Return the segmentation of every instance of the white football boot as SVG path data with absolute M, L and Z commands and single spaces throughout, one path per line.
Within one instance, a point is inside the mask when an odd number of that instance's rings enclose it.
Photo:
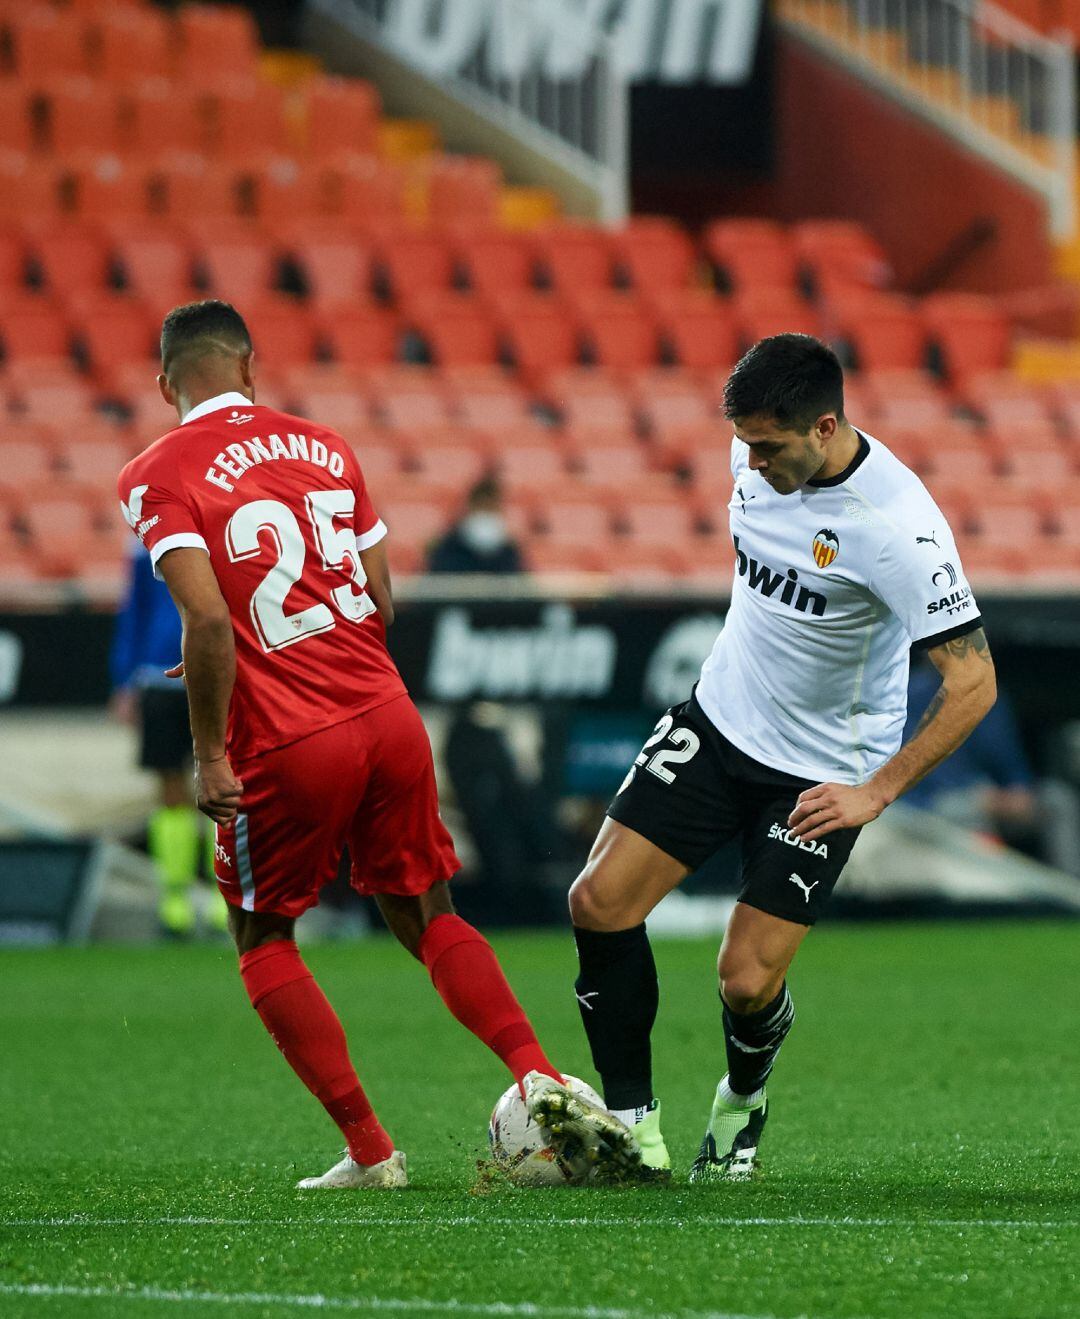
M 403 1152 L 395 1150 L 388 1158 L 374 1165 L 369 1166 L 358 1163 L 346 1152 L 344 1158 L 321 1176 L 305 1178 L 297 1183 L 297 1189 L 399 1189 L 407 1187 L 406 1157 Z
M 629 1128 L 605 1108 L 597 1105 L 565 1084 L 536 1070 L 527 1074 L 522 1082 L 526 1107 L 533 1120 L 562 1141 L 575 1142 L 595 1153 L 598 1173 L 625 1174 L 637 1169 L 641 1162 L 642 1152 Z

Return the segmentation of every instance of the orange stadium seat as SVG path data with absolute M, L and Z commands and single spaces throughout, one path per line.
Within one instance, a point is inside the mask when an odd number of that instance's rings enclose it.
M 260 229 L 245 222 L 224 220 L 199 226 L 197 233 L 197 263 L 212 295 L 240 303 L 263 296 L 271 291 L 276 284 L 279 266 L 280 254 L 274 241 Z
M 631 380 L 631 388 L 640 419 L 647 430 L 654 434 L 697 424 L 706 424 L 715 417 L 715 410 L 696 373 L 678 368 L 659 368 L 637 372 Z
M 248 171 L 241 171 L 242 187 L 249 186 L 252 212 L 269 231 L 293 232 L 299 222 L 318 223 L 322 214 L 321 175 L 315 167 L 287 156 L 264 157 Z
M 530 491 L 537 487 L 564 488 L 568 480 L 566 453 L 560 444 L 549 441 L 542 444 L 523 444 L 499 449 L 496 460 L 500 479 L 510 495 L 516 491 Z
M 87 33 L 84 21 L 79 17 L 73 17 L 46 6 L 28 5 L 8 27 L 14 72 L 25 82 L 40 82 L 60 76 L 88 73 Z
M 181 77 L 199 80 L 203 85 L 217 78 L 227 83 L 255 79 L 258 66 L 258 33 L 252 13 L 238 5 L 218 5 L 189 3 L 179 6 L 176 21 L 180 43 Z
M 549 295 L 530 291 L 499 298 L 496 307 L 496 319 L 513 360 L 527 381 L 554 368 L 567 367 L 578 360 L 578 336 L 573 322 L 563 303 Z
M 794 290 L 798 275 L 798 258 L 794 242 L 790 234 L 777 222 L 766 220 L 725 219 L 713 221 L 706 227 L 703 238 L 703 250 L 714 266 L 722 286 L 738 290 L 753 288 L 780 288 Z
M 865 420 L 880 429 L 882 438 L 887 444 L 890 431 L 895 428 L 902 429 L 939 426 L 952 420 L 949 399 L 928 372 L 897 369 L 861 373 L 865 400 L 872 408 Z
M 59 426 L 74 426 L 95 419 L 93 389 L 83 378 L 71 371 L 67 373 L 29 375 L 12 380 L 9 372 L 9 387 L 15 395 L 23 414 L 28 420 Z
M 449 155 L 441 156 L 432 166 L 428 179 L 429 217 L 431 222 L 442 227 L 489 227 L 497 221 L 502 177 L 501 168 L 490 158 Z
M 197 156 L 183 157 L 175 156 L 156 168 L 154 192 L 156 200 L 152 207 L 153 211 L 172 220 L 200 224 L 207 220 L 219 221 L 237 217 L 239 213 L 239 183 L 237 171 L 230 165 L 206 161 Z
M 726 534 L 699 535 L 692 543 L 690 559 L 685 571 L 681 576 L 683 581 L 701 590 L 712 589 L 718 594 L 729 590 L 734 573 L 735 553 L 730 537 Z
M 921 305 L 923 317 L 932 339 L 940 350 L 950 381 L 955 383 L 977 372 L 1000 370 L 1007 365 L 1011 334 L 1008 319 L 1000 305 L 991 299 L 968 294 L 936 294 L 924 298 Z
M 102 293 L 92 297 L 83 297 L 73 309 L 71 321 L 76 340 L 86 354 L 90 367 L 99 379 L 114 368 L 127 362 L 153 361 L 159 326 L 145 305 L 136 298 Z
M 352 372 L 342 372 L 330 364 L 308 364 L 301 366 L 293 365 L 286 371 L 284 389 L 290 411 L 319 421 L 349 437 L 354 444 L 372 427 L 371 410 L 359 380 Z M 256 339 L 256 354 L 260 351 Z
M 60 447 L 60 460 L 62 473 L 65 480 L 87 487 L 95 487 L 106 492 L 111 497 L 114 493 L 118 474 L 124 465 L 133 455 L 133 443 L 119 434 L 111 439 L 76 440 Z
M 528 430 L 532 424 L 529 396 L 516 380 L 500 367 L 444 370 L 443 375 L 452 399 L 455 415 L 462 424 L 471 428 L 499 433 L 502 439 L 509 432 Z
M 495 325 L 490 314 L 480 300 L 468 294 L 435 290 L 410 297 L 406 320 L 423 335 L 432 351 L 434 361 L 441 366 L 456 366 L 494 363 L 497 355 L 498 341 Z
M 688 570 L 692 551 L 688 548 L 652 541 L 642 542 L 623 536 L 610 539 L 601 547 L 602 569 L 609 577 L 616 590 L 643 591 L 667 586 L 675 579 L 682 578 Z
M 858 221 L 834 219 L 804 220 L 792 226 L 791 235 L 800 261 L 811 274 L 820 293 L 853 288 L 884 289 L 889 283 L 893 274 L 883 248 Z
M 963 390 L 965 401 L 977 411 L 991 428 L 1003 430 L 1018 424 L 1039 423 L 1052 424 L 1051 402 L 1049 396 L 1007 371 L 977 374 L 966 381 Z
M 372 376 L 372 391 L 376 401 L 376 408 L 386 425 L 396 429 L 414 431 L 425 426 L 442 426 L 450 422 L 448 400 L 436 373 L 417 367 L 390 367 Z
M 380 436 L 353 441 L 353 447 L 367 487 L 378 507 L 379 485 L 384 480 L 393 480 L 401 475 L 408 455 L 399 443 L 389 442 Z M 363 426 L 352 432 L 333 427 L 349 437 L 363 434 Z
M 595 573 L 602 570 L 602 560 L 596 547 L 558 542 L 541 535 L 529 537 L 522 546 L 524 559 L 530 571 L 538 575 L 557 575 Z
M 608 290 L 587 290 L 573 300 L 583 341 L 590 359 L 613 370 L 631 370 L 656 364 L 658 357 L 658 339 L 656 325 L 647 307 L 635 295 Z
M 22 234 L 14 230 L 0 230 L 0 292 L 17 294 L 26 291 L 26 244 Z
M 4 360 L 7 365 L 16 360 L 66 360 L 69 352 L 70 336 L 65 314 L 51 298 L 28 295 L 8 295 L 0 306 L 0 340 L 3 346 Z
M 300 269 L 308 297 L 317 304 L 347 306 L 355 299 L 366 302 L 371 290 L 373 259 L 370 244 L 351 227 L 328 221 L 300 224 L 281 234 L 283 245 Z
M 696 260 L 693 245 L 682 227 L 674 221 L 660 216 L 633 217 L 622 229 L 614 232 L 611 239 L 617 265 L 616 274 L 640 290 L 663 290 L 685 287 L 691 278 Z
M 145 297 L 153 296 L 159 301 L 171 298 L 180 303 L 194 296 L 191 283 L 192 253 L 190 242 L 182 230 L 167 224 L 144 221 L 110 226 L 111 247 L 114 259 L 119 265 L 125 286 Z
M 597 498 L 597 490 L 587 486 L 576 489 L 568 480 L 558 492 L 537 502 L 536 513 L 547 535 L 553 540 L 566 542 L 593 543 L 604 542 L 614 529 L 612 511 L 606 504 Z
M 246 162 L 254 155 L 267 154 L 287 155 L 290 145 L 283 95 L 279 88 L 270 84 L 235 82 L 231 79 L 209 97 L 210 146 L 214 154 L 224 159 Z
M 320 321 L 324 341 L 328 343 L 337 361 L 351 367 L 384 365 L 392 362 L 396 354 L 399 331 L 399 319 L 393 311 L 371 304 L 364 306 L 358 302 L 322 315 Z
M 30 537 L 35 556 L 43 570 L 50 575 L 74 576 L 89 549 L 100 544 L 107 515 L 102 504 L 103 496 L 81 491 L 67 491 L 47 485 L 28 488 L 19 504 L 19 516 Z M 111 507 L 115 502 L 114 495 L 109 501 Z
M 154 77 L 123 89 L 120 107 L 120 138 L 126 149 L 145 157 L 167 155 L 171 153 L 198 153 L 204 148 L 205 136 L 201 97 L 196 88 Z
M 118 150 L 120 115 L 118 100 L 112 89 L 87 78 L 79 78 L 63 82 L 51 81 L 43 95 L 46 139 L 52 151 L 60 155 L 69 155 L 76 152 L 109 153 Z
M 632 404 L 627 394 L 613 377 L 602 371 L 570 368 L 552 373 L 547 379 L 543 392 L 550 402 L 561 412 L 567 426 L 579 434 L 591 431 L 622 431 L 632 434 L 634 427 Z
M 166 14 L 155 8 L 110 4 L 94 15 L 90 29 L 91 66 L 96 77 L 111 85 L 125 84 L 153 77 L 171 78 L 173 58 L 173 24 Z
M 923 452 L 923 464 L 926 482 L 932 493 L 936 486 L 955 486 L 967 480 L 975 491 L 993 483 L 1001 472 L 1001 460 L 997 447 L 985 437 L 972 432 L 964 445 L 954 441 L 945 444 L 937 434 L 932 444 Z
M 57 163 L 49 159 L 37 159 L 13 152 L 2 152 L 0 156 L 0 221 L 23 221 L 29 216 L 42 220 L 59 217 L 62 209 L 61 171 Z
M 597 289 L 610 287 L 612 282 L 612 255 L 606 234 L 599 226 L 566 222 L 538 231 L 535 236 L 540 274 L 544 282 L 561 292 L 574 293 L 587 288 Z
M 651 469 L 650 455 L 646 447 L 631 434 L 617 431 L 602 444 L 597 444 L 595 436 L 585 436 L 575 448 L 572 436 L 570 443 L 574 467 L 580 479 L 596 486 L 606 486 L 617 489 L 627 482 L 635 482 L 653 476 L 658 479 Z
M 995 437 L 996 448 L 1002 459 L 1011 485 L 1015 488 L 1050 491 L 1069 488 L 1075 481 L 1078 475 L 1077 455 L 1067 445 L 1050 440 L 1039 443 L 1012 444 L 1010 434 L 1004 433 Z
M 53 478 L 56 464 L 56 450 L 36 428 L 25 428 L 28 437 L 22 438 L 6 426 L 0 437 L 0 490 L 16 493 L 28 484 L 39 482 L 43 485 Z
M 431 444 L 429 436 L 417 444 L 416 455 L 420 474 L 425 480 L 451 488 L 460 493 L 464 493 L 490 469 L 490 458 L 485 446 L 475 443 L 443 444 Z
M 257 352 L 257 361 L 276 369 L 313 360 L 317 350 L 319 335 L 317 324 L 309 308 L 297 300 L 281 296 L 264 296 L 260 298 L 253 296 L 244 305 L 244 312 Z
M 125 217 L 133 219 L 146 218 L 150 205 L 152 176 L 150 169 L 134 161 L 125 162 L 114 155 L 95 157 L 82 157 L 67 174 L 73 193 L 73 210 L 82 220 L 103 221 Z
M 926 364 L 927 333 L 917 307 L 907 300 L 895 295 L 861 291 L 834 296 L 829 303 L 828 316 L 835 328 L 834 336 L 847 342 L 853 350 L 856 367 L 861 370 L 899 369 L 918 369 Z
M 736 322 L 746 344 L 781 333 L 801 333 L 820 337 L 822 333 L 821 321 L 817 311 L 792 290 L 779 287 L 751 286 L 742 289 L 733 300 Z
M 532 242 L 528 235 L 497 230 L 487 230 L 473 235 L 461 236 L 455 239 L 455 254 L 470 286 L 481 295 L 526 289 L 530 285 L 536 256 Z
M 400 302 L 420 293 L 449 289 L 453 264 L 450 250 L 442 236 L 429 232 L 399 233 L 385 236 L 378 244 L 379 279 L 387 292 Z
M 1019 550 L 1039 538 L 1052 527 L 1050 499 L 1036 497 L 1032 491 L 1018 490 L 1003 482 L 993 486 L 986 486 L 979 490 L 977 500 L 971 506 L 971 529 L 978 535 L 999 545 L 1014 546 Z
M 24 153 L 32 148 L 31 94 L 24 83 L 12 81 L 0 81 L 0 152 Z
M 422 552 L 446 529 L 450 521 L 450 513 L 446 499 L 418 499 L 406 497 L 403 493 L 395 497 L 383 500 L 386 510 L 383 516 L 390 533 L 390 544 L 392 548 L 397 543 L 416 552 Z
M 405 173 L 399 165 L 369 155 L 352 153 L 336 157 L 322 166 L 322 183 L 321 196 L 324 212 L 371 235 L 395 231 L 405 221 L 407 183 Z
M 378 146 L 378 127 L 381 111 L 379 94 L 373 83 L 362 79 L 324 76 L 315 80 L 307 87 L 304 99 L 306 153 L 309 159 L 320 160 L 340 152 L 376 153 Z
M 739 343 L 735 320 L 729 303 L 710 292 L 696 289 L 654 291 L 651 296 L 666 354 L 685 367 L 694 368 L 730 367 L 739 357 Z

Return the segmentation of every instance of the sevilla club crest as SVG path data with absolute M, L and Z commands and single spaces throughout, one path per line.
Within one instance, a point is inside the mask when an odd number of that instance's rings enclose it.
M 818 567 L 822 569 L 827 568 L 835 559 L 839 551 L 839 540 L 836 534 L 830 529 L 822 529 L 817 532 L 812 543 L 812 553 Z

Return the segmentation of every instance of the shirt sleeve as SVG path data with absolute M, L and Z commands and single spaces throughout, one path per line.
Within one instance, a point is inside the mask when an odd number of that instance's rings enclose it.
M 368 549 L 386 537 L 388 529 L 376 512 L 367 489 L 362 471 L 354 457 L 351 474 L 356 498 L 354 517 L 354 525 L 357 549 L 361 551 Z
M 923 515 L 891 527 L 878 558 L 870 585 L 872 590 L 900 621 L 916 649 L 927 649 L 974 630 L 981 625 L 979 610 L 962 565 L 952 533 L 936 505 L 927 497 Z
M 122 515 L 134 534 L 149 552 L 155 576 L 160 579 L 159 563 L 163 555 L 171 549 L 188 547 L 200 548 L 209 553 L 209 549 L 191 507 L 180 490 L 178 481 L 163 462 L 143 463 L 137 460 L 122 471 L 118 486 Z

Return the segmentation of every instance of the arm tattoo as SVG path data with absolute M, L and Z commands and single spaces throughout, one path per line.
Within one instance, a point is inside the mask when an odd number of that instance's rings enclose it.
M 941 685 L 935 693 L 912 735 L 912 739 L 916 737 L 936 718 L 945 702 L 946 696 L 945 688 Z
M 944 642 L 944 649 L 952 658 L 963 659 L 973 652 L 979 659 L 988 664 L 992 662 L 989 647 L 984 630 L 980 627 L 971 632 Z

